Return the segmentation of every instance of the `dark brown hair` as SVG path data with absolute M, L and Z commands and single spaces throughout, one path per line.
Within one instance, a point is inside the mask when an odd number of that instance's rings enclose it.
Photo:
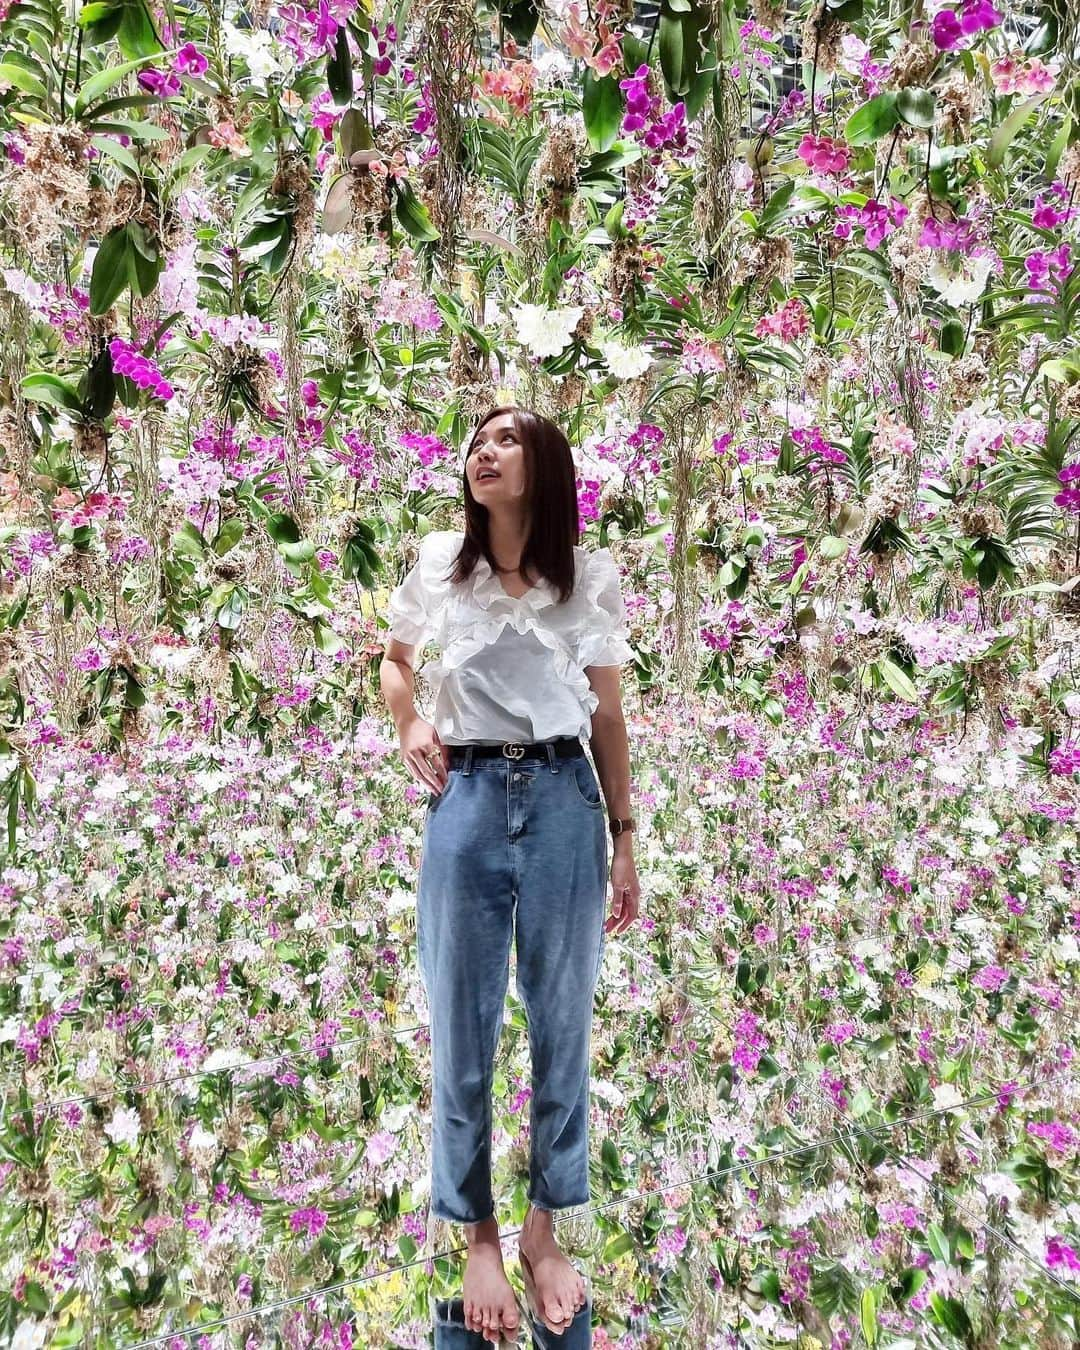
M 511 412 L 515 432 L 522 446 L 530 526 L 523 548 L 520 569 L 547 579 L 558 591 L 558 602 L 564 602 L 572 596 L 575 569 L 574 548 L 578 542 L 580 530 L 575 468 L 569 443 L 559 426 L 540 413 L 514 405 L 492 407 L 477 425 L 466 443 L 466 464 L 463 468 L 463 489 L 466 523 L 463 542 L 449 580 L 458 584 L 472 575 L 477 559 L 483 555 L 494 573 L 495 563 L 490 551 L 487 508 L 477 502 L 471 491 L 467 470 L 468 451 L 478 431 L 497 415 Z

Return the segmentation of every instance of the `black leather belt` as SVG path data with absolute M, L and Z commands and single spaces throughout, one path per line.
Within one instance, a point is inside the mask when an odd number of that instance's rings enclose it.
M 451 763 L 463 759 L 467 750 L 472 748 L 473 758 L 500 757 L 515 761 L 527 757 L 547 758 L 547 746 L 552 746 L 556 755 L 563 758 L 574 756 L 583 753 L 583 742 L 577 737 L 561 737 L 548 742 L 521 743 L 507 742 L 494 744 L 474 743 L 470 745 L 447 744 Z

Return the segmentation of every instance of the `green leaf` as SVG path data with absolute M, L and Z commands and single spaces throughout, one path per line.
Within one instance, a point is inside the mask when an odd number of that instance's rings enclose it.
M 85 411 L 88 418 L 102 422 L 112 409 L 116 399 L 116 385 L 111 354 L 106 344 L 101 350 L 88 373 Z
M 503 24 L 520 46 L 527 46 L 532 40 L 539 21 L 539 15 L 533 0 L 501 0 L 498 9 L 503 19 Z
M 822 557 L 828 560 L 833 560 L 844 555 L 848 550 L 848 542 L 842 538 L 827 534 L 820 539 L 818 547 Z
M 229 552 L 244 535 L 245 525 L 243 516 L 233 516 L 226 520 L 216 534 L 211 545 L 216 555 L 223 556 Z
M 606 1263 L 614 1260 L 633 1249 L 634 1241 L 632 1233 L 624 1231 L 608 1240 L 603 1250 L 602 1260 Z
M 57 376 L 43 372 L 38 372 L 25 376 L 20 383 L 20 389 L 26 399 L 36 402 L 52 404 L 74 413 L 82 414 L 82 402 L 76 390 Z
M 123 63 L 122 65 L 104 70 L 93 76 L 84 83 L 76 97 L 73 112 L 76 119 L 81 119 L 94 102 L 115 85 L 141 66 L 146 64 L 158 54 L 153 54 Z
M 129 150 L 107 135 L 91 135 L 90 140 L 91 144 L 101 153 L 114 160 L 131 173 L 137 180 L 141 176 L 137 161 Z
M 146 120 L 118 119 L 109 119 L 102 116 L 100 109 L 96 109 L 92 129 L 100 134 L 115 136 L 127 136 L 133 140 L 145 142 L 162 142 L 170 139 L 171 133 L 164 128 Z
M 124 10 L 122 0 L 118 3 L 103 7 L 106 11 L 101 17 L 91 22 L 82 23 L 82 12 L 80 12 L 79 21 L 84 30 L 83 43 L 84 47 L 92 48 L 114 40 L 124 18 Z M 89 6 L 92 10 L 99 7 Z
M 22 91 L 42 100 L 46 99 L 46 89 L 41 80 L 23 66 L 8 62 L 2 62 L 0 66 L 0 83 L 7 83 Z
M 970 1336 L 972 1329 L 970 1319 L 963 1304 L 954 1298 L 944 1296 L 939 1293 L 933 1293 L 930 1297 L 931 1309 L 939 1323 L 954 1335 L 966 1339 Z
M 315 556 L 315 546 L 313 541 L 307 537 L 294 542 L 279 542 L 278 547 L 283 557 L 291 562 L 297 563 L 309 561 Z
M 942 325 L 939 336 L 939 342 L 940 350 L 950 356 L 959 356 L 963 354 L 966 338 L 965 326 L 957 320 L 950 320 Z
M 1052 142 L 1047 152 L 1044 170 L 1047 180 L 1052 182 L 1056 178 L 1058 165 L 1061 155 L 1066 147 L 1070 142 L 1072 127 L 1072 115 L 1066 114 L 1059 129 Z
M 614 1142 L 610 1136 L 605 1136 L 601 1146 L 601 1163 L 605 1173 L 611 1177 L 618 1179 L 622 1177 L 622 1167 L 617 1148 Z
M 246 605 L 246 598 L 243 591 L 239 587 L 229 586 L 216 615 L 216 621 L 221 628 L 233 630 L 239 627 Z
M 294 518 L 286 513 L 272 513 L 267 519 L 267 530 L 271 537 L 278 546 L 297 543 L 301 538 L 300 530 Z
M 1003 163 L 1007 149 L 1030 115 L 1049 95 L 1048 90 L 1036 94 L 1021 103 L 1006 116 L 991 138 L 986 155 L 988 165 L 992 168 L 999 168 Z
M 772 193 L 762 210 L 757 223 L 757 232 L 764 231 L 776 220 L 780 213 L 790 200 L 795 189 L 795 182 L 793 178 L 785 181 Z
M 877 1292 L 872 1288 L 868 1287 L 863 1290 L 860 1306 L 860 1324 L 863 1336 L 870 1348 L 874 1347 L 877 1342 L 878 1332 L 877 1309 Z
M 698 72 L 697 61 L 700 51 L 698 37 L 702 24 L 702 17 L 693 9 L 683 13 L 676 13 L 669 4 L 664 4 L 659 20 L 658 37 L 661 70 L 672 93 L 678 98 L 687 94 Z
M 844 137 L 850 144 L 858 146 L 870 144 L 893 130 L 898 125 L 897 94 L 891 90 L 878 95 L 858 109 L 848 119 L 844 127 Z
M 124 0 L 123 17 L 116 34 L 117 43 L 123 55 L 129 59 L 138 59 L 146 57 L 160 57 L 164 50 L 144 0 Z
M 865 1087 L 861 1087 L 855 1094 L 850 1103 L 850 1114 L 857 1119 L 866 1114 L 874 1106 L 874 1099 L 872 1093 Z
M 84 29 L 93 24 L 99 23 L 120 7 L 112 0 L 92 0 L 83 4 L 76 21 L 79 26 Z
M 23 1286 L 21 1304 L 28 1310 L 45 1316 L 51 1311 L 51 1301 L 45 1289 L 39 1282 L 32 1281 Z
M 395 182 L 396 199 L 395 212 L 400 223 L 408 234 L 419 241 L 433 241 L 440 238 L 439 231 L 435 229 L 425 208 L 415 195 L 411 186 L 407 180 L 401 179 Z
M 348 28 L 343 23 L 337 30 L 334 52 L 327 58 L 327 84 L 335 103 L 340 106 L 351 103 L 354 91 L 352 64 L 348 41 Z
M 885 681 L 897 696 L 908 702 L 919 703 L 919 695 L 915 687 L 903 670 L 888 658 L 883 658 L 877 662 L 877 669 Z
M 939 1225 L 932 1222 L 929 1226 L 927 1237 L 928 1246 L 936 1259 L 944 1264 L 949 1265 L 951 1258 L 951 1249 L 948 1237 Z
M 911 86 L 899 90 L 896 95 L 896 109 L 899 115 L 907 124 L 920 129 L 929 130 L 933 128 L 935 117 L 935 102 L 933 94 L 927 89 Z
M 334 656 L 341 650 L 344 644 L 339 635 L 329 626 L 316 619 L 313 624 L 313 640 L 317 649 L 325 655 Z
M 586 67 L 582 95 L 582 114 L 589 143 L 593 150 L 600 153 L 608 151 L 617 138 L 625 104 L 622 91 L 614 73 L 599 79 L 591 68 Z
M 184 521 L 173 535 L 172 544 L 173 549 L 176 554 L 201 560 L 205 556 L 206 548 L 206 542 L 201 532 L 192 521 Z
M 93 117 L 87 119 L 86 125 L 88 130 L 101 130 L 103 126 L 120 127 L 130 135 L 136 134 L 131 128 L 137 129 L 139 135 L 144 138 L 160 139 L 170 135 L 163 128 L 146 121 L 130 121 L 114 122 L 109 120 L 113 114 L 129 109 L 155 107 L 160 107 L 163 101 L 158 95 L 140 94 L 115 97 L 103 101 L 94 108 Z
M 143 297 L 150 295 L 156 286 L 158 277 L 165 264 L 164 258 L 155 255 L 154 259 L 148 259 L 143 251 L 134 246 L 134 241 L 128 253 L 129 281 L 133 294 Z M 139 224 L 135 221 L 130 221 L 128 229 L 132 230 Z
M 156 262 L 159 256 L 159 251 L 157 241 L 138 220 L 133 219 L 128 222 L 127 228 L 131 242 L 137 252 L 147 261 Z

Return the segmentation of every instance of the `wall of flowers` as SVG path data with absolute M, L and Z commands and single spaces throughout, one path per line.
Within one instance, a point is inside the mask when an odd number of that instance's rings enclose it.
M 433 1303 L 459 1290 L 458 1256 L 427 1223 L 428 1013 L 416 963 L 413 908 L 425 792 L 406 775 L 378 682 L 387 599 L 428 531 L 461 525 L 463 451 L 474 423 L 493 403 L 530 405 L 561 423 L 574 449 L 583 544 L 610 547 L 620 565 L 635 657 L 623 670 L 644 915 L 605 955 L 593 1031 L 592 1202 L 572 1236 L 592 1276 L 597 1347 L 1013 1348 L 1075 1346 L 1080 1338 L 1080 855 L 1080 21 L 1071 0 L 514 0 L 300 0 L 0 0 L 0 1336 L 12 1346 L 429 1346 Z M 495 1083 L 496 1190 L 510 1228 L 525 1214 L 530 1090 L 526 1019 L 512 990 Z

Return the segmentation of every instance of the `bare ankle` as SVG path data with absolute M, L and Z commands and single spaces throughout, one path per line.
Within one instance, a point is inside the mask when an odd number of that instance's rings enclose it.
M 498 1241 L 499 1235 L 497 1218 L 493 1215 L 476 1223 L 467 1223 L 463 1225 L 466 1241 L 469 1246 L 479 1243 L 489 1243 L 493 1241 Z
M 535 1207 L 530 1203 L 523 1222 L 521 1231 L 533 1237 L 553 1234 L 552 1215 L 550 1211 Z

